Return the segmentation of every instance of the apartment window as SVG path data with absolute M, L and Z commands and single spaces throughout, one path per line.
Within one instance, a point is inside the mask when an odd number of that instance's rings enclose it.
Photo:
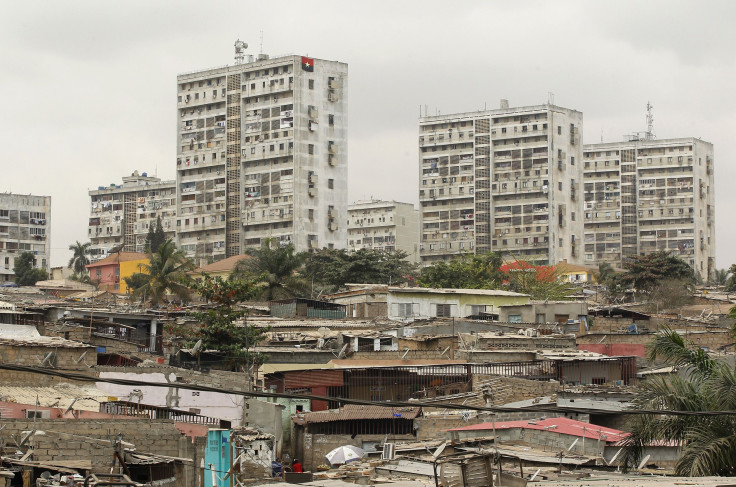
M 435 316 L 438 317 L 451 317 L 451 304 L 439 304 L 439 303 L 435 305 L 436 307 L 436 312 Z
M 308 218 L 311 220 L 315 219 L 314 218 L 314 209 L 309 209 L 308 212 Z
M 329 114 L 328 117 L 328 125 L 333 126 L 334 124 L 334 116 L 333 114 Z
M 334 189 L 334 179 L 328 179 L 328 189 Z
M 397 306 L 397 315 L 400 317 L 409 317 L 413 316 L 412 303 L 398 303 Z
M 315 89 L 314 88 L 314 80 L 312 79 L 311 78 L 308 82 L 308 88 L 311 90 Z
M 561 135 L 562 133 L 562 131 L 561 126 L 558 126 L 557 129 L 558 135 Z
M 314 154 L 314 144 L 308 144 L 308 154 Z

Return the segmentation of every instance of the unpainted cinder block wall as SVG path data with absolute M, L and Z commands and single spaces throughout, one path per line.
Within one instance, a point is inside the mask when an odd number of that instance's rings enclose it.
M 23 433 L 36 429 L 37 433 L 28 441 L 34 451 L 34 460 L 43 462 L 90 459 L 93 471 L 101 473 L 108 472 L 113 456 L 114 448 L 110 441 L 122 433 L 122 440 L 133 444 L 138 452 L 188 458 L 194 458 L 194 449 L 192 439 L 184 436 L 176 429 L 174 421 L 164 420 L 123 419 L 107 420 L 80 419 L 76 420 L 54 419 L 19 420 L 8 419 L 3 421 L 6 426 L 3 434 L 5 438 L 22 438 Z

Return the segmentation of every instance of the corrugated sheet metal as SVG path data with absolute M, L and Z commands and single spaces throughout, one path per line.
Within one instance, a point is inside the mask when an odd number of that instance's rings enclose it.
M 10 386 L 4 385 L 0 386 L 0 400 L 21 404 L 34 405 L 38 402 L 39 407 L 56 407 L 64 410 L 76 398 L 73 407 L 76 410 L 99 411 L 101 402 L 108 400 L 108 393 L 88 385 L 82 387 L 66 383 L 62 383 L 54 387 Z
M 394 407 L 351 405 L 347 405 L 339 410 L 333 411 L 306 413 L 304 416 L 304 423 L 317 423 L 337 421 L 356 420 L 391 419 L 415 419 L 421 412 L 421 407 Z
M 284 375 L 284 389 L 296 389 L 326 386 L 340 386 L 344 385 L 343 370 L 312 370 L 289 372 Z

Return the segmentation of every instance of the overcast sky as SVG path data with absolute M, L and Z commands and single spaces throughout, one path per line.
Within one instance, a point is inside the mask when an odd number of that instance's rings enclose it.
M 430 114 L 496 108 L 503 97 L 513 106 L 545 103 L 551 91 L 556 104 L 584 112 L 584 143 L 619 141 L 624 134 L 645 130 L 645 107 L 649 100 L 653 104 L 657 138 L 700 137 L 715 144 L 717 265 L 720 269 L 736 262 L 732 249 L 736 233 L 734 222 L 736 167 L 735 120 L 736 48 L 736 2 L 628 1 L 372 1 L 368 2 L 280 1 L 33 1 L 5 2 L 0 24 L 0 93 L 2 97 L 0 191 L 52 195 L 52 266 L 63 265 L 68 258 L 67 246 L 76 240 L 85 241 L 89 211 L 88 190 L 113 183 L 137 169 L 168 179 L 175 178 L 176 74 L 234 62 L 232 44 L 238 38 L 249 43 L 249 54 L 262 52 L 272 55 L 299 54 L 349 63 L 349 188 L 351 201 L 372 197 L 417 203 L 417 121 L 420 106 L 428 105 Z

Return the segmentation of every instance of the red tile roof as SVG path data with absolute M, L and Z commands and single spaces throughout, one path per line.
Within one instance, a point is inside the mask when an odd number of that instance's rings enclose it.
M 626 432 L 562 417 L 557 418 L 548 418 L 537 420 L 503 421 L 495 423 L 495 430 L 501 430 L 519 428 L 530 430 L 538 430 L 555 432 L 556 433 L 598 440 L 600 434 L 602 440 L 605 435 L 605 441 L 616 443 L 630 434 Z M 462 431 L 493 430 L 493 423 L 489 422 L 459 428 L 449 429 L 445 431 Z

